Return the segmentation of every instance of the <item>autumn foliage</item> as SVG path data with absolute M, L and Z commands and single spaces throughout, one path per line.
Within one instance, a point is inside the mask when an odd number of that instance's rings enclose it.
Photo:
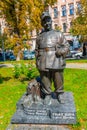
M 5 43 L 7 48 L 11 48 L 17 51 L 18 53 L 25 45 L 23 43 L 23 41 L 26 41 L 31 39 L 30 33 L 28 33 L 35 29 L 38 31 L 41 28 L 40 19 L 41 14 L 45 9 L 48 5 L 52 5 L 58 0 L 1 0 L 0 3 L 0 8 L 1 12 L 0 12 L 3 18 L 4 17 L 5 19 L 7 24 L 7 28 L 5 33 L 7 33 L 7 40 L 5 40 Z

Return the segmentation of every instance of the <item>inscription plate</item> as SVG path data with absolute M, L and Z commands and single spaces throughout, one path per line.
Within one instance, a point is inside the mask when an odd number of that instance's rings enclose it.
M 52 113 L 52 118 L 55 119 L 66 119 L 64 120 L 69 119 L 74 119 L 75 118 L 75 114 L 73 113 Z
M 26 111 L 24 108 L 24 112 L 29 115 L 33 115 L 42 116 L 48 116 L 49 112 L 50 111 L 44 110 L 38 110 L 40 109 L 37 110 L 33 109 L 35 110 L 30 109 L 26 109 Z

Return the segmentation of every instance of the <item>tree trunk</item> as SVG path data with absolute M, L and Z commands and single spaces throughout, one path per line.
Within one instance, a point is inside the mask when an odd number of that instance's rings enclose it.
M 20 61 L 20 55 L 21 51 L 19 51 L 17 55 L 16 61 Z

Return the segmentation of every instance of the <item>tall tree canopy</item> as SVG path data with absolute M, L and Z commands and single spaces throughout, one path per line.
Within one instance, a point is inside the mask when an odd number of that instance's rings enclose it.
M 6 21 L 8 26 L 7 27 L 5 31 L 8 35 L 6 36 L 8 36 L 8 40 L 6 42 L 8 47 L 9 46 L 11 48 L 17 48 L 19 51 L 22 47 L 23 49 L 24 44 L 21 42 L 26 39 L 30 39 L 30 37 L 29 32 L 35 29 L 38 30 L 41 28 L 40 19 L 40 17 L 43 10 L 44 12 L 45 7 L 49 5 L 53 5 L 57 0 L 1 0 L 0 3 L 0 8 L 1 12 L 0 10 L 1 15 L 5 18 Z
M 77 11 L 77 15 L 76 19 L 75 19 L 72 21 L 73 25 L 72 23 L 71 33 L 74 35 L 81 35 L 82 36 L 82 40 L 85 41 L 86 40 L 87 42 L 87 0 L 81 0 L 81 9 L 80 9 L 78 13 Z

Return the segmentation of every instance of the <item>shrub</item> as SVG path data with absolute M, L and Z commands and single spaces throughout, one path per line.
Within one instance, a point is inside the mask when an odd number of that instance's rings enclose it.
M 22 63 L 20 66 L 21 74 L 27 75 L 28 67 L 28 66 Z
M 27 76 L 29 80 L 37 77 L 38 73 L 38 72 L 35 66 L 33 65 L 29 65 L 28 68 Z
M 3 83 L 3 78 L 1 74 L 0 75 L 0 83 Z
M 14 76 L 15 78 L 19 78 L 19 77 L 21 74 L 20 66 L 19 65 L 15 65 L 14 68 Z
M 30 65 L 21 64 L 19 65 L 15 65 L 14 68 L 14 77 L 16 78 L 20 78 L 21 76 L 22 75 L 23 75 L 30 80 L 37 77 L 38 73 L 38 72 L 35 65 L 29 64 Z

